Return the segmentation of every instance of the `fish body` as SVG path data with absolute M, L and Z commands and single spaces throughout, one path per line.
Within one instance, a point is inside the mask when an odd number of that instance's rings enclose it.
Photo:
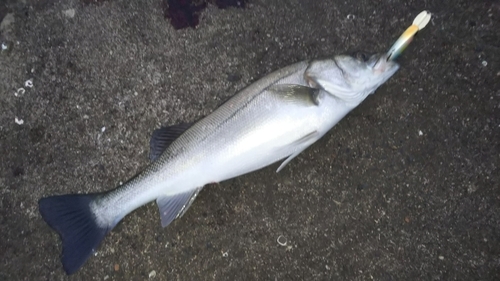
M 79 269 L 109 231 L 130 212 L 155 199 L 159 207 L 162 225 L 166 226 L 186 212 L 200 190 L 208 183 L 219 182 L 257 170 L 284 159 L 278 171 L 282 169 L 287 163 L 325 134 L 347 114 L 395 73 L 399 66 L 384 55 L 375 55 L 370 57 L 337 56 L 329 59 L 299 62 L 274 72 L 257 81 L 241 91 L 203 119 L 191 125 L 184 124 L 156 130 L 151 141 L 153 163 L 129 181 L 116 189 L 98 195 L 65 195 L 42 198 L 39 203 L 40 211 L 45 221 L 60 234 L 63 242 L 62 264 L 68 275 Z

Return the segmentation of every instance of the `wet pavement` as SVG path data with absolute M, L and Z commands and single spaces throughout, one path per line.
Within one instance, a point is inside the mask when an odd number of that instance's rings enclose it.
M 176 30 L 165 17 L 161 0 L 111 0 L 89 5 L 75 0 L 7 1 L 0 4 L 0 18 L 4 18 L 0 38 L 6 49 L 0 53 L 0 253 L 0 280 L 500 280 L 500 70 L 500 5 L 493 1 L 404 1 L 341 1 L 251 0 L 244 8 L 219 9 L 210 3 L 200 14 L 198 27 Z M 155 203 L 148 204 L 125 218 L 105 239 L 97 252 L 74 276 L 66 277 L 59 260 L 61 246 L 58 235 L 44 223 L 38 212 L 37 202 L 41 197 L 58 194 L 98 192 L 112 188 L 148 166 L 150 133 L 159 126 L 194 121 L 206 115 L 241 88 L 272 71 L 301 60 L 323 57 L 352 50 L 386 51 L 419 12 L 426 9 L 434 13 L 431 23 L 417 36 L 400 58 L 401 70 L 326 135 L 276 175 L 277 164 L 241 177 L 206 187 L 184 217 L 162 230 Z M 33 87 L 24 83 L 31 79 Z

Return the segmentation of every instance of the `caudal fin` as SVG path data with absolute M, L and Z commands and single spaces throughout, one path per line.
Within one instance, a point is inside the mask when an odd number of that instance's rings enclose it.
M 43 198 L 39 200 L 39 210 L 44 220 L 60 235 L 62 242 L 62 254 L 61 259 L 64 269 L 68 275 L 72 274 L 78 270 L 95 250 L 108 232 L 110 231 L 109 227 L 105 227 L 99 226 L 93 213 L 90 208 L 90 204 L 96 196 L 82 194 L 84 195 L 65 195 Z

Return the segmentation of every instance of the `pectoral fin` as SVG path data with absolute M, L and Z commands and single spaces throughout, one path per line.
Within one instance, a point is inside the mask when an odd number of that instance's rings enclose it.
M 321 90 L 305 86 L 294 84 L 279 84 L 270 86 L 267 90 L 278 96 L 281 99 L 286 102 L 290 102 L 300 104 L 306 106 L 315 106 L 319 105 L 320 99 L 320 91 Z
M 286 159 L 278 168 L 276 172 L 277 173 L 283 169 L 289 162 L 297 156 L 303 151 L 316 141 L 320 136 L 318 132 L 314 131 L 299 139 L 289 145 L 297 147 L 297 150 Z
M 162 127 L 158 129 L 154 130 L 150 142 L 150 160 L 154 161 L 167 149 L 170 144 L 174 141 L 188 129 L 193 124 L 189 123 L 183 123 L 175 125 L 166 127 Z
M 170 196 L 165 196 L 157 198 L 157 206 L 158 204 L 160 214 L 162 227 L 166 227 L 168 225 L 174 220 L 178 218 L 182 217 L 189 208 L 194 201 L 198 194 L 202 188 L 197 188 L 197 189 L 184 193 L 177 194 Z

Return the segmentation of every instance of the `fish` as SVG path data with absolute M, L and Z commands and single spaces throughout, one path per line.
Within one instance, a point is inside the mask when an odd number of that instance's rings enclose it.
M 46 223 L 58 233 L 62 241 L 61 263 L 68 276 L 79 270 L 96 250 L 106 236 L 127 214 L 156 199 L 163 228 L 184 215 L 203 187 L 210 183 L 217 183 L 249 173 L 283 160 L 276 172 L 280 171 L 293 159 L 323 136 L 351 111 L 391 77 L 399 68 L 398 63 L 388 59 L 386 54 L 369 54 L 358 52 L 350 55 L 344 54 L 313 60 L 307 60 L 295 63 L 268 74 L 240 91 L 207 116 L 192 124 L 184 123 L 156 129 L 152 134 L 150 145 L 150 157 L 152 161 L 147 167 L 122 185 L 108 191 L 94 194 L 69 194 L 44 197 L 39 200 L 39 212 Z

